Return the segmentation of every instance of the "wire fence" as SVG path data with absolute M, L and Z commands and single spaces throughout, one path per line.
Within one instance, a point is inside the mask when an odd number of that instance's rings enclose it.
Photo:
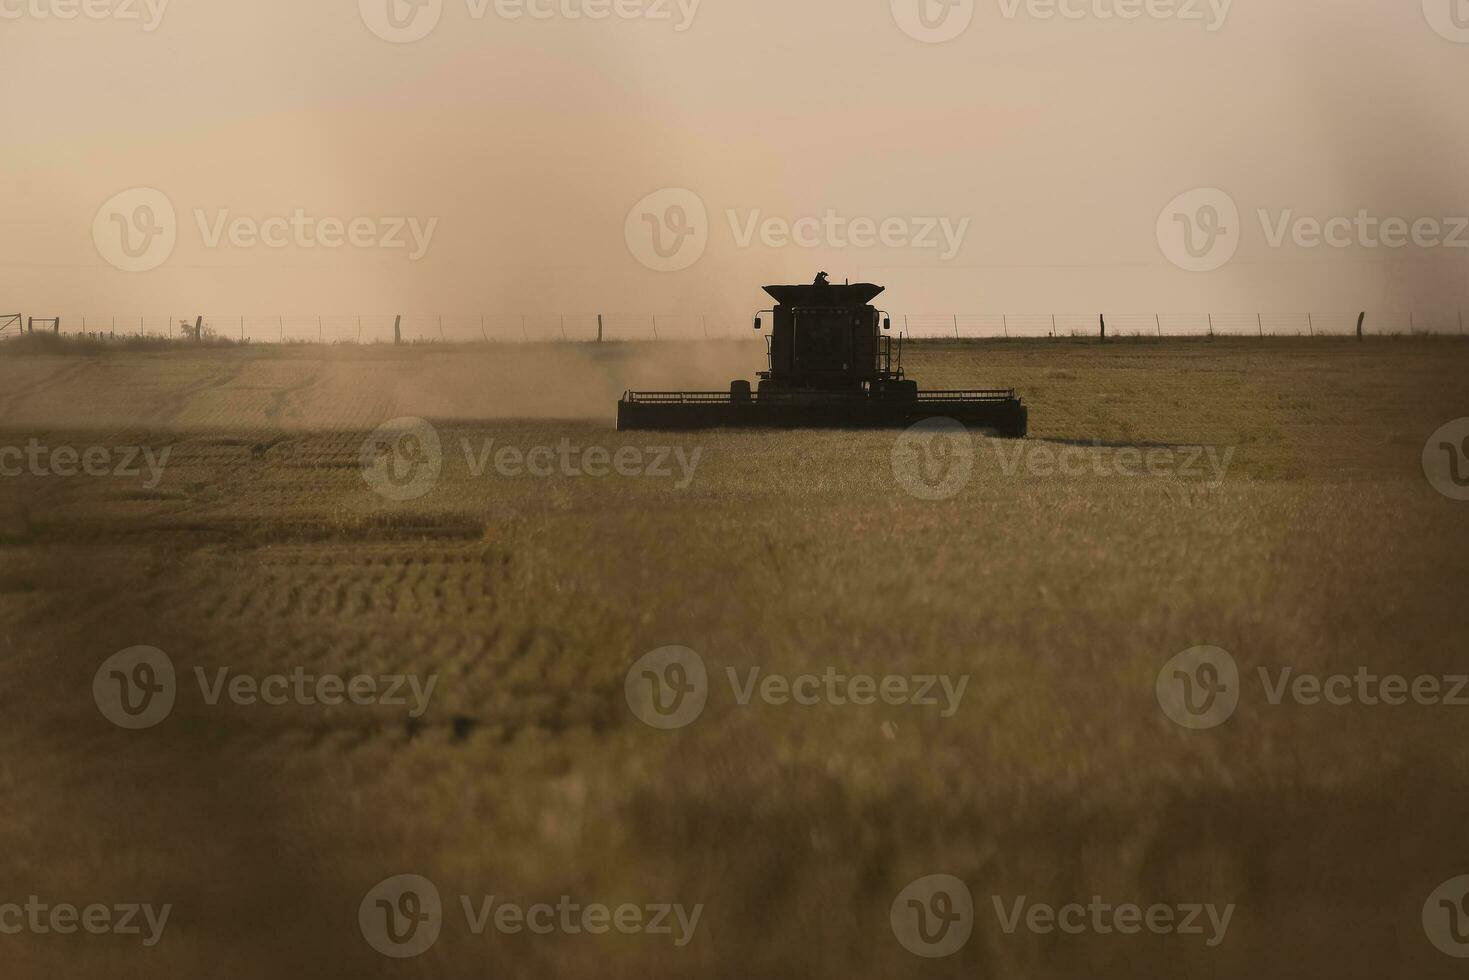
M 752 320 L 721 315 L 626 313 L 429 314 L 297 315 L 281 314 L 51 314 L 0 314 L 0 341 L 27 332 L 51 332 L 69 336 L 138 337 L 190 340 L 215 338 L 252 343 L 522 343 L 731 339 L 752 336 Z M 1466 335 L 1463 312 L 1413 313 L 1370 312 L 1357 313 L 1208 314 L 1122 313 L 1048 313 L 892 314 L 893 330 L 911 338 L 987 339 L 1100 336 L 1105 322 L 1106 336 L 1200 337 L 1205 336 L 1352 336 L 1361 328 L 1363 335 Z

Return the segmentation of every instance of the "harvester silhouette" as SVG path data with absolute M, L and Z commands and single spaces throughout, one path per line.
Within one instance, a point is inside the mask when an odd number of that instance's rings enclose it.
M 765 313 L 773 317 L 773 329 L 768 338 L 768 370 L 759 373 L 759 388 L 752 392 L 750 382 L 736 379 L 728 392 L 626 392 L 618 405 L 619 430 L 692 430 L 724 427 L 775 428 L 902 428 L 933 418 L 947 418 L 1006 437 L 1023 438 L 1027 430 L 1027 408 L 1012 390 L 920 390 L 916 381 L 907 378 L 902 367 L 902 337 L 897 344 L 883 332 L 891 329 L 890 317 L 870 304 L 885 288 L 869 283 L 830 285 L 824 272 L 811 285 L 774 285 L 763 287 L 778 305 L 756 316 L 754 329 L 761 330 Z

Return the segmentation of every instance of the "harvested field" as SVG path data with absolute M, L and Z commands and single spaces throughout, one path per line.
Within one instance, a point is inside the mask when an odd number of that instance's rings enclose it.
M 898 433 L 616 433 L 610 422 L 624 388 L 723 387 L 760 363 L 762 347 L 747 344 L 155 349 L 0 346 L 0 445 L 47 461 L 0 478 L 0 679 L 9 723 L 0 727 L 0 901 L 170 903 L 167 938 L 4 936 L 4 975 L 18 977 L 841 977 L 1452 976 L 1457 967 L 1424 938 L 1423 904 L 1442 882 L 1468 872 L 1469 689 L 1463 705 L 1271 702 L 1278 673 L 1423 677 L 1468 675 L 1461 622 L 1469 576 L 1469 505 L 1436 493 L 1422 471 L 1425 440 L 1469 409 L 1469 345 L 1454 339 L 1237 339 L 916 343 L 906 366 L 926 387 L 1014 386 L 1031 407 L 1029 441 L 972 440 L 972 470 L 947 499 L 921 499 L 955 472 L 948 458 L 911 468 Z M 474 931 L 460 901 L 703 906 L 693 934 L 622 933 Z M 1027 902 L 1234 906 L 1226 932 L 1151 934 L 1004 927 L 1020 896 Z M 384 878 L 424 875 L 443 896 L 443 933 L 421 957 L 390 961 L 364 941 L 358 905 Z M 895 938 L 889 912 L 907 884 L 931 873 L 958 877 L 974 896 L 973 937 L 945 959 L 915 957 Z M 961 698 L 937 704 L 786 703 L 740 692 L 754 675 L 966 678 Z M 1223 648 L 1239 666 L 1238 709 L 1218 727 L 1188 731 L 1164 713 L 1154 685 L 1170 657 L 1200 645 Z M 647 652 L 672 645 L 696 650 L 708 668 L 707 705 L 688 726 L 664 732 L 639 721 L 624 692 L 629 669 Z M 177 702 L 155 727 L 125 731 L 100 712 L 93 680 L 108 657 L 138 645 L 164 650 L 177 670 Z M 392 500 L 364 478 L 364 440 L 385 421 L 424 418 L 441 444 L 441 466 L 421 496 Z M 221 683 L 296 675 L 407 679 L 397 704 L 245 703 Z

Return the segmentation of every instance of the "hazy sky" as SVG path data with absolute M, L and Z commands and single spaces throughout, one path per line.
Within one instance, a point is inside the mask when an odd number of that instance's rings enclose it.
M 251 0 L 0 0 L 0 311 L 121 313 L 169 309 L 213 313 L 621 311 L 747 312 L 762 305 L 761 282 L 808 280 L 816 271 L 888 284 L 890 309 L 917 311 L 1469 310 L 1469 78 L 1469 0 L 946 0 L 744 0 Z M 1319 243 L 1301 218 L 1327 222 L 1339 246 Z

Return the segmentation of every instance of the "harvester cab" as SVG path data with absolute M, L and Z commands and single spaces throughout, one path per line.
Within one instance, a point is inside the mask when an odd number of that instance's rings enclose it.
M 772 330 L 768 340 L 768 370 L 759 373 L 761 394 L 791 394 L 802 391 L 820 393 L 843 392 L 880 397 L 891 395 L 907 398 L 917 394 L 916 383 L 904 381 L 901 363 L 901 337 L 895 354 L 893 338 L 883 334 L 891 329 L 890 317 L 870 304 L 884 289 L 872 284 L 830 285 L 823 274 L 810 286 L 768 286 L 764 289 L 778 305 L 756 317 L 756 329 L 762 329 L 764 313 L 772 317 Z
M 766 285 L 764 289 L 777 305 L 755 317 L 755 329 L 763 329 L 766 314 L 772 319 L 767 344 L 768 369 L 760 372 L 757 392 L 744 380 L 733 381 L 728 392 L 626 392 L 618 406 L 619 430 L 689 430 L 721 427 L 832 428 L 903 428 L 934 418 L 947 418 L 1006 437 L 1023 437 L 1027 430 L 1027 408 L 1011 389 L 921 391 L 903 372 L 901 338 L 894 349 L 890 317 L 870 304 L 885 288 L 867 283 L 831 284 L 823 272 L 812 285 Z

